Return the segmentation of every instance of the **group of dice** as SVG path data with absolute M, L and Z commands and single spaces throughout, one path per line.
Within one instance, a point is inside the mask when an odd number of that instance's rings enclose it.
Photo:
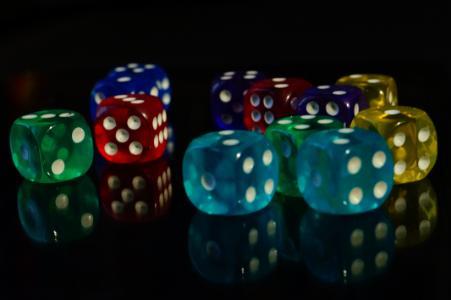
M 209 133 L 193 140 L 185 154 L 183 164 L 184 187 L 190 200 L 198 209 L 209 214 L 230 215 L 240 215 L 254 212 L 268 205 L 276 191 L 289 196 L 302 196 L 311 207 L 321 212 L 336 214 L 352 214 L 365 212 L 381 206 L 387 198 L 394 183 L 406 183 L 420 180 L 426 176 L 434 166 L 437 156 L 437 137 L 434 125 L 427 113 L 417 108 L 397 105 L 398 100 L 396 83 L 391 76 L 371 74 L 355 74 L 339 78 L 336 84 L 315 86 L 300 78 L 266 78 L 257 71 L 236 72 L 230 71 L 222 74 L 214 80 L 211 92 L 212 111 L 216 126 L 223 131 Z
M 125 164 L 134 163 L 145 163 L 159 158 L 165 153 L 169 133 L 166 109 L 171 102 L 171 90 L 169 80 L 164 70 L 156 65 L 131 63 L 125 66 L 117 67 L 96 84 L 92 92 L 90 108 L 93 124 L 96 149 L 108 162 Z M 13 123 L 10 133 L 10 146 L 13 162 L 22 176 L 30 181 L 40 183 L 53 183 L 75 179 L 86 173 L 92 163 L 94 151 L 90 126 L 79 113 L 67 110 L 53 109 L 28 114 L 20 117 Z

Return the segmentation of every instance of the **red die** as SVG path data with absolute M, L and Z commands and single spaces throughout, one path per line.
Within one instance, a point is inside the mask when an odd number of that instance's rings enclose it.
M 265 131 L 266 127 L 272 123 L 276 119 L 294 114 L 295 112 L 297 97 L 303 94 L 306 89 L 312 87 L 312 84 L 301 78 L 273 78 L 256 82 L 246 91 L 244 98 L 244 125 L 247 129 L 254 130 Z
M 116 163 L 142 163 L 157 159 L 162 156 L 166 148 L 168 135 L 167 120 L 167 114 L 161 102 L 157 97 L 147 95 L 135 94 L 130 95 L 120 95 L 111 97 L 106 99 L 101 102 L 97 110 L 97 114 L 94 127 L 95 135 L 95 141 L 97 149 L 106 160 Z
M 155 220 L 167 214 L 169 210 L 172 194 L 171 171 L 166 160 L 162 159 L 153 162 L 141 165 L 109 165 L 103 173 L 100 180 L 100 198 L 104 211 L 115 220 L 127 222 L 143 222 Z

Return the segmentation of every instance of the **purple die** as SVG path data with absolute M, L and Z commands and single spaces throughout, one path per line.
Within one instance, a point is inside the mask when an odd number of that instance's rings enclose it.
M 361 110 L 368 108 L 368 104 L 364 101 L 364 97 L 361 90 L 357 87 L 345 85 L 320 85 L 309 89 L 300 97 L 296 103 L 296 110 L 297 114 L 302 115 L 308 114 L 313 115 L 326 115 L 334 117 L 343 122 L 348 127 L 354 117 Z
M 212 85 L 211 92 L 211 108 L 215 126 L 219 129 L 243 129 L 243 97 L 246 90 L 255 82 L 266 78 L 262 73 L 255 71 L 228 71 L 215 78 Z

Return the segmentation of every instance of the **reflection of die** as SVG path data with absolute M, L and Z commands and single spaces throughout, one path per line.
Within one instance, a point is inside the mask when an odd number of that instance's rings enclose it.
M 322 214 L 310 209 L 303 217 L 300 227 L 300 241 L 305 263 L 310 272 L 321 281 L 329 283 L 347 283 L 362 282 L 386 271 L 394 255 L 394 234 L 392 224 L 383 211 L 379 210 L 364 214 L 344 217 Z
M 97 116 L 95 124 L 95 140 L 97 148 L 104 158 L 115 163 L 141 163 L 156 159 L 162 156 L 166 148 L 167 140 L 169 136 L 167 125 L 167 114 L 159 100 L 156 97 L 144 95 L 119 95 L 104 100 L 99 106 L 97 110 Z
M 253 83 L 264 78 L 262 74 L 257 71 L 248 71 L 244 72 L 238 71 L 231 71 L 226 72 L 214 79 L 211 90 L 211 104 L 214 121 L 217 128 L 222 129 L 243 129 L 243 100 L 244 94 Z
M 385 206 L 387 211 L 395 225 L 396 247 L 411 247 L 419 244 L 428 239 L 435 228 L 437 220 L 437 198 L 432 185 L 428 179 L 417 182 L 408 184 L 394 186 L 390 197 Z
M 152 64 L 144 64 L 130 63 L 125 66 L 117 67 L 112 71 L 102 80 L 97 83 L 91 93 L 91 115 L 92 119 L 95 119 L 97 106 L 106 98 L 117 95 L 124 94 L 145 94 L 157 97 L 161 100 L 166 108 L 168 107 L 171 101 L 171 89 L 169 80 L 165 71 L 159 66 Z
M 189 231 L 188 248 L 191 261 L 197 272 L 208 281 L 225 284 L 253 281 L 263 278 L 271 272 L 277 265 L 280 250 L 283 240 L 283 221 L 279 204 L 273 203 L 261 211 L 244 217 L 236 217 L 232 218 L 226 217 L 211 216 L 198 212 L 192 219 Z
M 149 221 L 164 216 L 168 211 L 173 191 L 171 177 L 171 171 L 166 160 L 161 159 L 141 166 L 113 165 L 109 165 L 102 175 L 100 185 L 100 194 L 102 205 L 107 214 L 116 220 L 134 222 Z
M 258 130 L 264 132 L 267 126 L 273 123 L 275 119 L 295 114 L 296 110 L 296 104 L 299 96 L 308 88 L 313 85 L 301 78 L 273 78 L 259 81 L 254 84 L 249 88 L 244 97 L 244 127 L 250 130 Z

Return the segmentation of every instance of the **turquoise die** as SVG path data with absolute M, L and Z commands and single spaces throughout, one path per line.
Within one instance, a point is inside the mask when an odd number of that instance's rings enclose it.
M 390 192 L 393 184 L 393 157 L 383 137 L 371 131 L 360 129 L 343 128 L 323 131 L 310 135 L 304 142 L 298 154 L 297 162 L 298 184 L 299 190 L 309 206 L 318 211 L 325 213 L 345 215 L 365 212 L 378 208 L 383 204 Z
M 217 132 L 208 133 L 193 140 L 186 151 L 183 160 L 183 176 L 184 186 L 188 197 L 195 207 L 208 214 L 225 215 L 240 215 L 252 213 L 266 207 L 272 198 L 278 183 L 278 161 L 273 147 L 267 139 L 258 132 L 225 130 Z

